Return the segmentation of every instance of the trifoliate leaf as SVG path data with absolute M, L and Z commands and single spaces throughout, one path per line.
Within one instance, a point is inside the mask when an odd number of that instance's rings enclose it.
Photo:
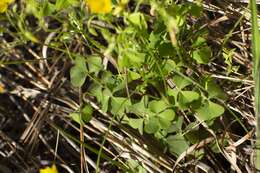
M 179 91 L 178 100 L 179 105 L 183 108 L 185 108 L 189 105 L 188 104 L 193 102 L 194 101 L 199 99 L 199 94 L 197 92 L 193 91 L 182 91 L 180 93 Z
M 195 111 L 198 113 L 198 118 L 202 121 L 206 121 L 211 120 L 218 117 L 222 114 L 224 113 L 224 108 L 218 104 L 214 103 L 210 101 L 206 101 L 200 108 Z
M 162 119 L 164 119 L 168 121 L 172 121 L 175 117 L 175 112 L 171 109 L 168 109 L 164 110 L 165 111 L 159 113 L 158 116 L 159 117 Z
M 131 106 L 131 103 L 129 99 L 124 97 L 112 97 L 111 102 L 111 112 L 112 114 L 123 115 L 125 111 L 125 109 L 129 106 Z
M 74 62 L 76 64 L 71 68 L 70 73 L 71 82 L 74 87 L 81 87 L 84 83 L 87 76 L 87 69 L 85 61 L 85 59 L 86 58 L 80 56 L 76 57 L 76 58 Z
M 181 76 L 177 75 L 176 75 L 174 76 L 173 77 L 173 81 L 176 86 L 180 89 L 182 89 L 189 85 L 193 84 L 188 80 Z
M 224 100 L 226 99 L 226 96 L 224 92 L 214 81 L 210 80 L 209 80 L 205 82 L 205 88 L 208 92 L 209 95 L 207 96 L 210 98 L 218 98 Z
M 168 107 L 169 107 L 167 103 L 166 104 L 163 100 L 155 101 L 157 100 L 154 100 L 150 101 L 148 106 L 151 111 L 155 113 L 158 113 L 164 110 Z
M 141 133 L 139 134 L 143 134 L 143 124 L 144 120 L 141 118 L 136 118 L 138 119 L 134 118 L 129 118 L 128 123 L 132 128 L 137 129 L 139 129 L 137 130 Z
M 102 61 L 101 57 L 97 56 L 90 56 L 90 58 L 89 56 L 87 60 L 88 66 L 88 68 L 90 73 L 94 72 L 96 75 L 102 68 Z
M 185 139 L 181 134 L 178 134 L 174 136 L 172 135 L 168 137 L 167 138 L 167 143 L 169 147 L 170 152 L 176 156 L 178 156 L 188 149 L 189 146 Z
M 150 117 L 149 119 L 145 121 L 144 131 L 149 134 L 152 134 L 158 131 L 159 130 L 159 126 L 158 119 L 157 117 Z

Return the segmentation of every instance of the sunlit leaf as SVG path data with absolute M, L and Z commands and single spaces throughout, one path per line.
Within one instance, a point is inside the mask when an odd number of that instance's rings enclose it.
M 139 129 L 137 130 L 141 133 L 139 134 L 143 134 L 143 124 L 144 120 L 141 118 L 135 119 L 137 118 L 129 118 L 128 124 L 133 128 L 135 129 Z
M 158 113 L 164 110 L 168 107 L 170 106 L 162 100 L 156 101 L 157 100 L 152 100 L 151 103 L 150 101 L 148 106 L 151 111 L 155 113 Z
M 120 115 L 124 114 L 126 108 L 131 105 L 131 103 L 129 99 L 124 97 L 112 97 L 111 102 L 111 113 L 114 114 Z

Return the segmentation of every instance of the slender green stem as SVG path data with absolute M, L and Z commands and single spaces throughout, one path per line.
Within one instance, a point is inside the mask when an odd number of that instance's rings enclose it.
M 117 111 L 112 117 L 112 118 L 108 126 L 108 128 L 105 134 L 104 135 L 100 148 L 98 153 L 98 157 L 96 163 L 97 166 L 96 173 L 100 173 L 99 167 L 100 163 L 100 161 L 102 154 L 103 147 L 105 143 L 110 130 L 112 127 L 113 123 L 115 120 L 117 113 Z M 119 111 L 123 105 L 127 100 L 127 99 L 119 106 L 118 111 Z
M 252 29 L 252 51 L 254 63 L 253 75 L 255 83 L 254 95 L 255 97 L 255 106 L 256 126 L 256 139 L 255 150 L 256 154 L 255 163 L 255 167 L 257 171 L 260 171 L 260 124 L 260 36 L 258 27 L 257 16 L 257 9 L 256 0 L 250 0 L 251 11 Z

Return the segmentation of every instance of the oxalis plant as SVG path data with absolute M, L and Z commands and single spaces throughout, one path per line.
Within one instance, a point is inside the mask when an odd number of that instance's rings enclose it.
M 99 172 L 99 164 L 102 157 L 125 172 L 147 172 L 144 167 L 145 165 L 134 159 L 129 159 L 124 163 L 112 159 L 102 151 L 108 133 L 104 133 L 101 146 L 98 150 L 90 146 L 84 139 L 83 126 L 95 118 L 109 124 L 109 130 L 127 129 L 135 134 L 132 138 L 139 137 L 145 140 L 144 149 L 149 149 L 149 145 L 154 143 L 160 152 L 169 154 L 175 162 L 168 170 L 175 170 L 183 158 L 199 160 L 204 158 L 206 145 L 213 152 L 218 153 L 227 160 L 236 172 L 242 172 L 228 152 L 233 144 L 224 120 L 232 120 L 231 124 L 236 121 L 248 136 L 249 132 L 246 128 L 226 104 L 227 96 L 219 85 L 223 82 L 212 77 L 209 71 L 214 60 L 223 60 L 227 68 L 220 72 L 230 74 L 239 70 L 232 62 L 232 57 L 236 50 L 227 46 L 233 32 L 242 20 L 243 16 L 237 21 L 234 27 L 224 38 L 221 46 L 213 49 L 205 23 L 203 15 L 202 1 L 198 0 L 191 2 L 164 0 L 44 0 L 28 0 L 24 1 L 0 0 L 0 36 L 4 35 L 3 40 L 11 40 L 6 48 L 0 51 L 2 56 L 14 47 L 20 46 L 31 52 L 37 58 L 32 60 L 26 59 L 10 62 L 0 59 L 0 65 L 20 64 L 30 62 L 35 63 L 40 61 L 39 67 L 43 73 L 48 71 L 41 65 L 49 61 L 54 66 L 60 67 L 60 60 L 64 65 L 64 75 L 69 77 L 74 90 L 68 93 L 73 95 L 71 101 L 73 110 L 78 108 L 74 104 L 76 91 L 78 95 L 79 108 L 70 114 L 68 118 L 81 128 L 80 139 L 56 127 L 61 132 L 81 146 L 81 172 L 83 172 L 84 156 L 84 148 L 97 155 L 96 172 Z M 260 151 L 259 147 L 260 127 L 260 104 L 259 100 L 260 84 L 260 76 L 259 72 L 260 64 L 260 36 L 257 21 L 257 8 L 255 0 L 250 0 L 252 15 L 252 48 L 254 68 L 252 75 L 255 81 L 255 113 L 256 117 L 255 168 L 260 171 Z M 53 166 L 42 169 L 48 172 L 57 170 L 54 162 Z M 0 85 L 0 93 L 6 92 L 4 88 Z M 99 113 L 106 116 L 101 118 Z M 66 88 L 72 89 L 67 84 Z M 65 70 L 69 67 L 69 73 Z M 43 59 L 36 54 L 42 55 Z M 194 157 L 189 157 L 190 153 Z M 220 164 L 216 160 L 216 165 Z
M 45 46 L 62 54 L 59 58 L 65 56 L 70 59 L 63 60 L 71 66 L 69 73 L 71 84 L 79 96 L 79 108 L 74 112 L 70 113 L 70 118 L 80 126 L 81 134 L 79 140 L 71 135 L 65 134 L 81 145 L 81 155 L 83 159 L 84 148 L 98 155 L 96 167 L 96 172 L 99 172 L 99 164 L 102 157 L 126 172 L 147 172 L 138 161 L 129 159 L 124 166 L 102 153 L 102 149 L 108 133 L 104 134 L 100 149 L 96 150 L 84 143 L 83 126 L 91 121 L 94 116 L 98 116 L 98 112 L 104 114 L 110 120 L 109 131 L 114 125 L 120 128 L 127 128 L 148 140 L 147 144 L 155 142 L 162 153 L 170 153 L 176 160 L 173 171 L 181 160 L 189 154 L 193 154 L 198 161 L 205 156 L 204 150 L 193 146 L 208 145 L 213 152 L 219 153 L 227 159 L 235 171 L 241 172 L 224 148 L 230 144 L 225 135 L 219 119 L 233 115 L 231 119 L 235 119 L 247 133 L 248 131 L 226 104 L 227 97 L 215 79 L 202 70 L 210 67 L 216 53 L 209 43 L 207 26 L 201 24 L 202 7 L 201 0 L 179 3 L 169 0 L 102 0 L 103 6 L 98 5 L 99 0 L 88 0 L 84 1 L 72 0 L 32 0 L 22 1 L 19 6 L 11 0 L 0 1 L 0 13 L 6 12 L 6 16 L 1 16 L 7 24 L 7 28 L 1 27 L 1 33 L 6 31 L 8 27 L 15 28 L 16 39 L 13 44 L 22 45 L 27 44 Z M 254 68 L 253 75 L 255 82 L 255 114 L 257 118 L 256 135 L 256 151 L 255 168 L 260 170 L 259 128 L 260 105 L 259 101 L 260 83 L 260 76 L 259 72 L 260 64 L 260 37 L 257 22 L 257 9 L 255 0 L 251 0 L 252 20 L 252 51 L 254 58 Z M 232 65 L 232 55 L 235 51 L 223 46 L 223 57 L 227 66 L 227 74 L 237 70 Z M 47 33 L 47 42 L 41 42 L 41 32 Z M 57 58 L 55 53 L 52 57 L 45 57 L 43 62 Z M 14 3 L 10 11 L 6 10 L 11 3 Z M 56 170 L 56 165 L 46 168 Z M 224 38 L 225 44 L 230 36 Z M 9 35 L 15 34 L 10 30 Z M 82 164 L 86 160 L 81 160 Z
M 188 24 L 187 17 L 195 20 L 200 16 L 202 9 L 200 2 L 176 4 L 170 0 L 160 1 L 152 0 L 150 1 L 135 1 L 135 5 L 129 10 L 127 6 L 129 1 L 120 1 L 114 4 L 116 6 L 113 13 L 101 14 L 92 14 L 85 19 L 86 26 L 81 25 L 81 19 L 74 16 L 71 25 L 80 33 L 87 43 L 91 44 L 91 55 L 71 55 L 74 65 L 70 70 L 71 81 L 74 86 L 79 88 L 86 85 L 88 89 L 83 93 L 84 97 L 97 102 L 101 111 L 111 114 L 114 120 L 137 130 L 141 135 L 149 134 L 163 145 L 167 151 L 178 157 L 188 149 L 190 145 L 194 144 L 212 133 L 211 129 L 215 124 L 214 120 L 223 115 L 225 111 L 224 107 L 226 96 L 214 80 L 209 76 L 199 76 L 196 67 L 209 64 L 213 58 L 213 52 L 207 42 L 208 31 L 197 24 Z M 90 107 L 88 104 L 82 107 L 82 114 L 76 112 L 71 115 L 73 119 L 80 123 L 89 122 L 91 115 Z M 97 36 L 102 37 L 102 41 L 95 40 Z M 216 152 L 221 151 L 219 143 Z M 200 124 L 206 129 L 199 129 Z
M 70 70 L 70 79 L 73 86 L 79 94 L 80 108 L 69 116 L 81 126 L 81 133 L 84 125 L 92 119 L 96 110 L 110 116 L 111 121 L 109 128 L 115 122 L 128 128 L 134 129 L 141 135 L 150 137 L 162 146 L 162 152 L 169 152 L 178 159 L 174 168 L 189 151 L 190 146 L 203 140 L 208 143 L 214 152 L 222 153 L 231 164 L 233 162 L 222 149 L 227 143 L 223 137 L 220 143 L 216 134 L 219 130 L 217 118 L 230 112 L 225 104 L 226 96 L 215 80 L 209 75 L 201 75 L 200 68 L 211 63 L 214 58 L 214 53 L 208 42 L 208 32 L 206 27 L 202 27 L 199 21 L 203 9 L 199 0 L 192 3 L 187 2 L 178 4 L 170 0 L 139 0 L 133 1 L 123 0 L 113 1 L 113 11 L 111 1 L 105 1 L 105 7 L 99 8 L 93 0 L 87 1 L 90 9 L 86 9 L 86 2 L 75 0 L 58 0 L 54 2 L 44 1 L 28 0 L 25 6 L 21 7 L 24 12 L 19 15 L 15 13 L 17 9 L 13 7 L 13 13 L 6 13 L 11 25 L 19 31 L 20 44 L 29 41 L 39 45 L 39 41 L 34 35 L 33 30 L 28 30 L 28 22 L 24 22 L 28 14 L 32 14 L 39 25 L 36 30 L 41 29 L 56 36 L 48 47 L 63 53 L 69 57 L 73 64 Z M 256 114 L 259 118 L 260 107 L 258 99 L 259 87 L 259 40 L 259 34 L 256 21 L 256 8 L 255 1 L 251 1 L 253 28 L 253 51 L 255 68 L 253 74 L 255 81 L 255 96 Z M 146 170 L 134 160 L 129 160 L 128 167 L 136 172 L 146 172 Z M 76 41 L 83 46 L 81 53 L 72 51 L 71 42 Z M 260 170 L 260 151 L 257 146 L 256 159 L 256 168 Z M 198 159 L 204 158 L 204 150 L 198 150 L 195 154 Z M 60 27 L 47 25 L 48 20 L 53 20 L 61 25 Z M 97 163 L 97 173 L 103 147 L 99 148 Z M 81 148 L 85 147 L 83 135 L 80 139 Z M 231 53 L 227 51 L 224 57 L 228 60 Z M 257 140 L 259 135 L 259 123 L 257 123 Z M 234 164 L 233 168 L 239 172 L 239 168 Z M 231 62 L 227 61 L 232 71 Z M 107 135 L 104 135 L 103 146 Z M 46 20 L 45 16 L 53 16 Z M 213 139 L 208 142 L 203 139 Z M 91 103 L 95 103 L 96 107 Z

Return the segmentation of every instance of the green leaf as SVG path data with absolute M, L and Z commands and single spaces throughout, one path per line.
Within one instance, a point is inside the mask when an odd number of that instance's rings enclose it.
M 112 97 L 111 102 L 111 113 L 114 114 L 119 115 L 123 115 L 125 111 L 126 108 L 132 105 L 131 104 L 131 103 L 129 99 L 124 97 Z
M 167 129 L 162 129 L 158 130 L 155 134 L 154 132 L 154 137 L 159 141 L 165 141 L 166 137 L 168 133 L 167 134 Z
M 140 165 L 138 168 L 138 173 L 147 173 L 146 169 Z
M 186 79 L 181 76 L 177 75 L 173 76 L 173 81 L 174 83 L 180 90 L 186 87 L 187 86 L 193 84 L 188 80 Z
M 144 131 L 149 134 L 153 134 L 159 130 L 159 125 L 158 118 L 156 117 L 150 117 L 149 119 L 145 121 Z
M 112 94 L 110 90 L 106 88 L 104 90 L 102 87 L 99 83 L 94 83 L 90 85 L 89 90 L 90 95 L 95 96 L 99 104 L 101 104 L 101 109 L 103 112 L 107 112 L 108 108 L 108 105 L 110 97 L 112 97 Z
M 209 95 L 207 96 L 210 98 L 220 98 L 218 99 L 226 100 L 227 98 L 227 97 L 222 89 L 211 79 L 210 79 L 206 81 L 205 84 L 205 89 L 207 90 Z
M 159 118 L 162 119 L 166 120 L 170 122 L 171 121 L 175 118 L 175 112 L 171 109 L 167 109 L 165 110 L 157 115 L 159 116 L 157 117 L 161 117 Z
M 73 39 L 73 33 L 65 32 L 64 32 L 60 34 L 59 39 L 61 42 L 68 43 L 72 41 Z
M 111 89 L 111 91 L 114 93 L 112 94 L 118 95 L 115 93 L 120 92 L 124 92 L 125 90 L 125 88 L 127 84 L 126 82 L 129 82 L 126 80 L 126 76 L 116 76 L 116 78 L 112 79 L 111 80 L 108 84 Z M 113 84 L 112 82 L 113 80 Z
M 179 105 L 183 108 L 186 108 L 188 105 L 189 104 L 196 100 L 198 100 L 200 96 L 197 92 L 193 91 L 180 91 L 178 95 L 178 101 Z
M 141 98 L 143 99 L 139 102 L 132 105 L 128 107 L 128 112 L 131 113 L 132 113 L 141 117 L 145 117 L 148 113 L 149 112 L 147 108 L 145 107 L 144 98 Z
M 201 48 L 194 51 L 193 50 L 192 57 L 193 59 L 197 61 L 197 63 L 202 64 L 208 64 L 210 59 L 212 55 L 211 49 L 207 46 L 205 46 Z
M 168 119 L 160 118 L 158 116 L 158 122 L 161 130 L 162 129 L 167 130 L 170 126 L 171 125 L 171 121 L 167 120 Z
M 110 90 L 108 89 L 104 89 L 102 92 L 101 99 L 100 97 L 101 101 L 100 99 L 101 107 L 102 111 L 107 112 L 109 103 L 109 100 L 112 96 L 112 94 Z
M 86 105 L 81 111 L 81 114 L 77 112 L 74 112 L 70 114 L 70 116 L 73 120 L 79 124 L 82 124 L 87 123 L 92 119 L 93 109 L 90 105 Z
M 164 66 L 163 66 L 162 70 L 164 75 L 167 75 L 173 71 L 173 69 L 178 68 L 175 66 L 177 66 L 175 62 L 173 60 L 169 59 L 167 59 Z
M 71 113 L 69 116 L 76 122 L 79 124 L 80 124 L 84 123 L 81 121 L 80 114 L 78 113 Z
M 136 160 L 130 159 L 128 161 L 127 159 L 127 164 L 130 168 L 131 170 L 129 172 L 127 171 L 126 173 L 147 173 L 147 172 Z
M 161 44 L 158 46 L 158 51 L 161 56 L 171 56 L 175 55 L 175 51 L 174 47 L 173 47 L 171 42 L 165 43 L 165 42 Z
M 207 44 L 205 38 L 201 37 L 198 37 L 194 42 L 192 45 L 192 47 L 197 48 L 198 47 L 207 46 Z
M 56 0 L 55 7 L 56 7 L 56 11 L 57 9 L 58 11 L 63 9 L 64 8 L 68 7 L 69 3 L 68 4 L 68 0 Z
M 157 100 L 153 100 L 149 102 L 148 106 L 151 111 L 155 113 L 157 113 L 161 112 L 170 106 L 162 100 L 156 101 Z
M 160 34 L 156 34 L 155 32 L 151 32 L 150 36 L 149 37 L 149 46 L 148 47 L 152 48 L 150 49 L 155 49 L 157 47 L 161 40 Z
M 175 88 L 173 89 L 172 90 L 171 88 L 167 90 L 168 97 L 169 96 L 171 96 L 177 99 L 179 91 Z
M 171 125 L 167 130 L 168 133 L 179 132 L 182 130 L 183 121 L 183 117 L 179 117 L 177 116 L 175 121 L 172 122 Z
M 139 133 L 142 134 L 143 134 L 143 124 L 144 120 L 141 118 L 135 119 L 137 118 L 129 118 L 128 123 L 132 128 L 137 129 L 138 129 Z
M 98 83 L 92 83 L 89 88 L 89 92 L 91 96 L 95 96 L 98 102 L 100 103 L 102 99 L 102 86 Z
M 190 11 L 191 15 L 195 16 L 196 17 L 200 17 L 203 10 L 203 7 L 200 5 L 198 5 L 194 3 L 190 3 L 189 6 L 190 4 Z
M 166 109 L 166 110 L 158 114 L 158 117 L 161 129 L 168 129 L 170 126 L 172 122 L 172 121 L 175 117 L 175 112 L 171 109 Z
M 134 25 L 141 29 L 146 29 L 147 27 L 147 25 L 143 14 L 139 12 L 135 12 L 137 13 L 131 13 L 128 17 L 128 21 Z
M 59 11 L 67 8 L 71 6 L 75 6 L 78 5 L 79 2 L 76 0 L 56 0 L 55 7 L 57 11 Z
M 129 78 L 129 82 L 135 80 L 136 80 L 142 77 L 141 76 L 139 73 L 129 70 L 128 72 Z
M 52 14 L 55 10 L 55 6 L 51 3 L 47 1 L 45 1 L 41 10 L 42 16 L 48 16 Z
M 212 142 L 209 146 L 214 153 L 221 153 L 222 152 L 219 147 L 216 141 Z M 221 143 L 221 146 L 225 147 L 229 146 L 229 140 L 226 138 L 222 138 L 224 139 L 219 139 L 218 143 Z
M 226 68 L 227 74 L 228 75 L 232 72 L 237 72 L 240 66 L 234 66 L 233 62 L 232 64 L 233 60 L 233 59 L 236 49 L 228 49 L 224 48 L 223 51 L 222 56 L 223 54 L 223 58 L 226 60 L 224 61 L 227 66 Z
M 221 106 L 215 103 L 210 101 L 205 101 L 207 102 L 203 104 L 205 105 L 203 105 L 198 109 L 196 111 L 198 115 L 198 118 L 202 121 L 208 121 L 218 117 L 224 113 L 224 108 Z
M 126 51 L 122 52 L 121 56 L 119 58 L 119 63 L 118 61 L 120 68 L 127 67 L 140 67 L 143 63 L 145 60 L 145 56 L 146 54 L 138 52 L 137 50 L 126 50 L 128 51 L 124 50 Z
M 102 84 L 107 85 L 105 84 L 115 83 L 114 77 L 112 73 L 109 71 L 104 71 L 101 75 L 101 80 Z
M 139 164 L 136 160 L 130 159 L 127 160 L 127 165 L 133 170 L 135 170 L 139 165 Z
M 81 87 L 84 83 L 86 79 L 87 75 L 87 69 L 85 61 L 85 58 L 80 56 L 77 56 L 74 62 L 76 64 L 71 68 L 70 73 L 71 82 L 74 87 Z
M 38 1 L 32 0 L 27 0 L 26 3 L 27 3 L 26 8 L 26 13 L 28 13 L 30 14 L 31 13 L 33 14 L 38 18 L 42 17 L 40 15 L 40 3 Z
M 97 75 L 100 70 L 102 70 L 103 66 L 102 64 L 102 60 L 101 57 L 97 56 L 90 56 L 90 58 L 89 56 L 87 60 L 89 72 L 91 73 L 93 72 Z
M 157 35 L 165 33 L 167 28 L 166 27 L 166 26 L 163 19 L 161 18 L 156 18 L 158 19 L 154 21 L 153 31 L 155 35 Z
M 170 152 L 176 156 L 178 157 L 181 154 L 189 148 L 189 146 L 185 139 L 181 134 L 176 134 L 178 135 L 172 135 L 168 137 L 167 138 L 167 143 L 169 147 Z
M 88 105 L 85 105 L 81 111 L 82 113 L 82 120 L 85 122 L 83 123 L 87 123 L 92 119 L 93 109 L 90 105 L 86 104 Z

